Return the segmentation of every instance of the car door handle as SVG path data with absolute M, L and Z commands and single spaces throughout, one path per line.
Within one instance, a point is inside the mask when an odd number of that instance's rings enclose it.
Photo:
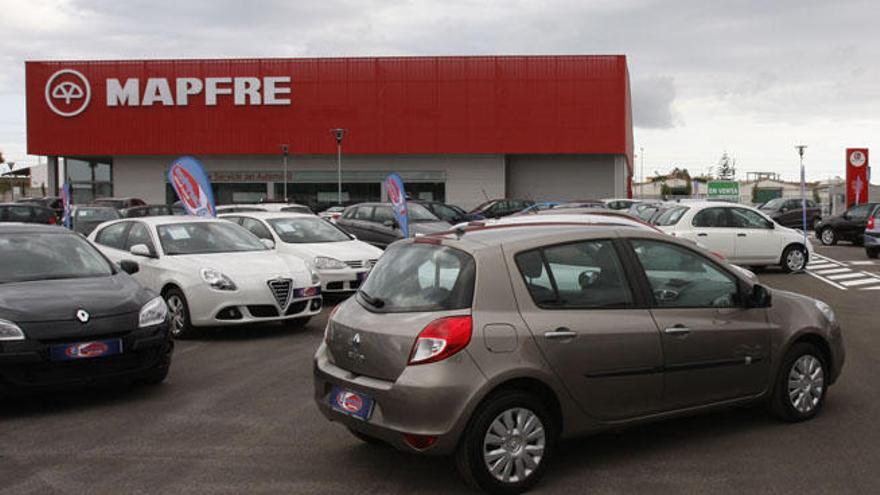
M 739 233 L 738 232 L 737 237 L 747 237 L 747 234 L 745 233 Z
M 679 324 L 674 326 L 665 328 L 664 333 L 671 335 L 687 335 L 692 331 L 689 328 Z
M 705 237 L 709 235 L 706 233 L 698 233 L 697 236 L 700 237 Z
M 553 331 L 549 331 L 544 333 L 545 338 L 553 340 L 572 339 L 576 337 L 577 333 L 568 329 L 564 327 L 560 327 Z

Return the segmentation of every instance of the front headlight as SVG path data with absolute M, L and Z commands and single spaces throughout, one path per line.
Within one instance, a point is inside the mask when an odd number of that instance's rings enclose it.
M 313 264 L 315 268 L 320 270 L 333 269 L 342 269 L 347 268 L 347 265 L 343 262 L 334 258 L 319 256 L 314 259 Z
M 823 315 L 831 325 L 836 325 L 837 321 L 836 315 L 833 309 L 827 304 L 819 300 L 814 301 L 816 307 Z
M 237 287 L 231 279 L 222 273 L 211 268 L 201 269 L 200 273 L 203 280 L 213 288 L 219 290 L 232 291 L 237 289 Z
M 166 320 L 168 313 L 167 305 L 162 297 L 156 297 L 145 304 L 141 309 L 139 315 L 139 328 L 147 327 L 161 324 Z
M 24 340 L 25 336 L 20 327 L 11 321 L 0 319 L 0 341 L 15 341 Z

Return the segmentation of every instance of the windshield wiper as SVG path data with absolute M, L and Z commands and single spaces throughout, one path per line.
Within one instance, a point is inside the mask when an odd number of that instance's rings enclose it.
M 376 308 L 382 308 L 385 304 L 384 300 L 380 298 L 372 297 L 362 290 L 357 291 L 365 301 L 372 306 Z

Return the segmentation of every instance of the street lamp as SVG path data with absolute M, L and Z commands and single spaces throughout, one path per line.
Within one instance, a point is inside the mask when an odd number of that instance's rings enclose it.
M 288 202 L 288 156 L 289 148 L 288 144 L 282 144 L 281 148 L 283 156 L 283 190 L 284 202 Z
M 347 133 L 347 129 L 341 128 L 337 128 L 329 130 L 336 140 L 337 148 L 337 171 L 338 193 L 338 205 L 342 206 L 342 195 L 341 162 L 342 145 L 343 139 Z
M 800 164 L 801 193 L 802 211 L 802 227 L 804 239 L 804 249 L 807 250 L 807 226 L 806 213 L 807 209 L 806 204 L 806 191 L 805 170 L 803 161 L 806 145 L 796 145 L 795 148 L 799 154 Z

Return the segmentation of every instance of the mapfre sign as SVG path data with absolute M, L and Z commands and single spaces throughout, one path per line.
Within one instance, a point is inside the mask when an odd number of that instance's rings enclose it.
M 26 62 L 28 153 L 40 155 L 83 156 L 156 155 L 280 155 L 282 143 L 289 145 L 290 154 L 333 154 L 337 143 L 329 129 L 346 128 L 345 153 L 400 154 L 602 153 L 631 155 L 632 138 L 628 73 L 624 56 L 545 56 L 525 57 L 486 56 L 480 57 L 417 57 L 307 59 L 255 59 Z

